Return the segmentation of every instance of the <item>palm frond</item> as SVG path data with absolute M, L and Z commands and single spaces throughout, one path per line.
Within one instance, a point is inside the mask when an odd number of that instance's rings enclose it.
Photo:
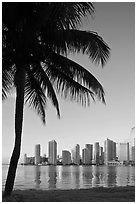
M 2 98 L 3 100 L 7 98 L 10 91 L 13 87 L 14 85 L 14 76 L 12 71 L 10 70 L 5 70 L 7 69 L 4 70 L 3 68 L 2 73 Z
M 51 3 L 49 9 L 50 9 L 49 13 L 50 19 L 52 19 L 52 25 L 50 20 L 48 26 L 52 27 L 54 29 L 60 30 L 69 29 L 74 29 L 81 25 L 81 23 L 82 17 L 86 17 L 89 13 L 91 16 L 94 12 L 94 7 L 92 3 L 90 2 L 53 2 L 55 3 Z
M 45 32 L 42 33 L 44 43 L 47 43 L 48 47 L 49 47 L 55 52 L 59 54 L 67 55 L 67 53 L 72 52 L 77 53 L 81 52 L 83 54 L 87 54 L 91 60 L 97 64 L 101 64 L 103 67 L 109 58 L 110 54 L 110 49 L 107 44 L 97 33 L 88 31 L 74 30 L 60 30 L 50 33 L 50 36 L 46 35 L 46 29 Z
M 40 115 L 43 122 L 44 124 L 45 122 L 45 111 L 47 100 L 45 95 L 42 89 L 38 80 L 36 80 L 31 71 L 32 70 L 27 69 L 26 81 L 25 86 L 25 101 L 26 103 L 29 102 L 29 105 L 35 109 L 37 111 L 38 115 Z
M 70 78 L 82 85 L 91 91 L 95 93 L 93 94 L 97 96 L 100 101 L 101 99 L 103 103 L 105 103 L 104 94 L 105 96 L 104 90 L 102 86 L 96 78 L 88 71 L 83 67 L 75 62 L 63 56 L 57 54 L 49 50 L 48 51 L 48 56 L 47 63 L 55 67 L 56 67 L 57 70 L 59 70 Z
M 47 93 L 47 97 L 49 97 L 51 99 L 52 103 L 55 107 L 56 108 L 58 117 L 60 118 L 60 114 L 59 105 L 56 94 L 55 93 L 54 89 L 48 77 L 44 71 L 42 65 L 38 62 L 34 65 L 32 65 L 36 68 L 33 69 L 33 74 L 35 77 L 39 82 L 40 86 L 41 86 L 44 93 L 48 92 Z
M 91 96 L 94 101 L 94 93 L 74 80 L 70 77 L 54 66 L 52 65 L 47 65 L 49 66 L 45 66 L 45 71 L 47 74 L 51 82 L 55 87 L 58 93 L 60 92 L 62 96 L 64 96 L 66 99 L 69 95 L 71 99 L 71 100 L 75 100 L 85 106 L 90 104 L 90 98 Z

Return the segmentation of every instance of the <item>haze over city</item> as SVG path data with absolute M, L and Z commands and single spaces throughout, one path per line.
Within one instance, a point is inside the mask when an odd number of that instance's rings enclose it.
M 69 99 L 65 100 L 58 95 L 61 115 L 61 120 L 56 115 L 56 111 L 49 100 L 47 108 L 46 125 L 42 124 L 41 120 L 34 111 L 25 106 L 24 113 L 24 121 L 22 139 L 22 149 L 21 153 L 22 157 L 26 152 L 28 156 L 34 155 L 34 148 L 35 144 L 41 144 L 41 154 L 48 154 L 48 141 L 55 139 L 58 143 L 58 154 L 60 154 L 63 149 L 71 150 L 78 143 L 82 149 L 88 143 L 100 142 L 100 145 L 103 146 L 104 139 L 108 137 L 116 142 L 127 142 L 132 140 L 131 128 L 135 127 L 135 46 L 134 13 L 135 15 L 134 7 L 134 3 L 111 3 L 113 2 L 108 3 L 95 3 L 96 12 L 93 20 L 90 16 L 88 21 L 84 21 L 83 25 L 83 29 L 96 31 L 107 42 L 111 49 L 111 57 L 106 65 L 102 70 L 101 66 L 96 66 L 85 56 L 82 55 L 68 56 L 89 70 L 100 82 L 103 86 L 105 91 L 106 106 L 99 101 L 91 102 L 89 107 L 83 107 L 79 104 L 75 102 L 71 102 Z M 15 99 L 14 94 L 2 103 L 2 147 L 3 161 L 8 162 L 12 152 L 14 140 L 14 115 Z

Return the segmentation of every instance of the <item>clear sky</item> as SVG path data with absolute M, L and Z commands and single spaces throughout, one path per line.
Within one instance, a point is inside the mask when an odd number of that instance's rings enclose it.
M 102 70 L 101 66 L 96 66 L 85 56 L 79 55 L 71 56 L 69 57 L 89 70 L 98 79 L 105 89 L 106 99 L 106 105 L 105 105 L 98 101 L 95 103 L 91 101 L 90 107 L 83 107 L 77 103 L 62 99 L 58 96 L 60 105 L 61 119 L 58 119 L 55 108 L 49 102 L 47 107 L 46 126 L 43 125 L 39 117 L 34 111 L 25 106 L 24 113 L 24 119 L 22 139 L 21 159 L 26 152 L 28 156 L 34 156 L 34 148 L 35 144 L 41 144 L 41 155 L 48 154 L 48 141 L 55 139 L 58 145 L 58 154 L 61 154 L 62 149 L 71 150 L 78 142 L 82 150 L 86 143 L 100 142 L 103 147 L 104 139 L 108 137 L 116 142 L 125 142 L 131 140 L 130 135 L 131 128 L 135 126 L 135 19 L 134 2 L 119 3 L 121 2 L 100 3 L 98 2 L 94 4 L 96 10 L 94 20 L 89 17 L 89 21 L 84 21 L 83 25 L 83 29 L 90 30 L 98 32 L 108 44 L 111 49 L 111 57 L 106 65 Z M 12 152 L 14 140 L 14 118 L 15 96 L 9 98 L 2 103 L 2 148 L 3 160 L 9 161 Z

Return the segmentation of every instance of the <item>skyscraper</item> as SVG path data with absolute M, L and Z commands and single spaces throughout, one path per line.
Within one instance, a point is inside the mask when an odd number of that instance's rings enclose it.
M 72 151 L 72 162 L 75 164 L 79 165 L 80 163 L 80 148 L 79 144 L 77 144 Z
M 27 154 L 24 154 L 24 164 L 27 164 Z
M 90 163 L 92 163 L 93 155 L 93 145 L 91 144 L 87 144 L 86 143 L 85 148 L 87 148 L 89 152 L 89 157 Z
M 57 163 L 57 144 L 55 140 L 51 140 L 53 141 L 49 141 L 49 157 L 48 158 L 49 164 L 56 165 Z
M 62 153 L 62 163 L 63 165 L 67 165 L 71 164 L 71 155 L 69 151 L 65 150 L 63 150 Z
M 88 149 L 87 148 L 83 148 L 85 149 L 82 149 L 82 163 L 85 164 L 90 164 L 91 162 L 90 157 L 90 153 Z
M 41 160 L 40 153 L 40 144 L 36 144 L 38 145 L 35 145 L 35 163 L 36 165 L 40 163 L 40 158 Z
M 97 165 L 99 165 L 99 151 L 100 149 L 99 142 L 95 142 L 94 145 L 94 160 Z
M 122 161 L 129 162 L 129 143 L 128 142 L 126 143 L 119 143 L 118 148 L 118 157 L 119 161 Z
M 132 146 L 132 157 L 131 159 L 134 163 L 135 161 L 135 146 Z
M 104 163 L 107 165 L 109 161 L 115 160 L 116 158 L 116 143 L 111 140 L 107 138 L 104 143 Z

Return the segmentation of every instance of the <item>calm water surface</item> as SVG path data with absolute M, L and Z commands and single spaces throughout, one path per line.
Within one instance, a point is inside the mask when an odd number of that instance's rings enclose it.
M 116 166 L 118 167 L 110 166 L 24 166 L 18 165 L 17 173 L 15 183 L 14 189 L 22 189 L 20 190 L 27 189 L 47 189 L 45 190 L 52 189 L 72 189 L 87 188 L 98 187 L 102 186 L 103 187 L 126 186 L 134 186 L 135 184 L 135 167 L 125 166 Z M 2 188 L 4 189 L 5 182 L 8 168 L 8 165 L 3 165 L 2 168 Z

